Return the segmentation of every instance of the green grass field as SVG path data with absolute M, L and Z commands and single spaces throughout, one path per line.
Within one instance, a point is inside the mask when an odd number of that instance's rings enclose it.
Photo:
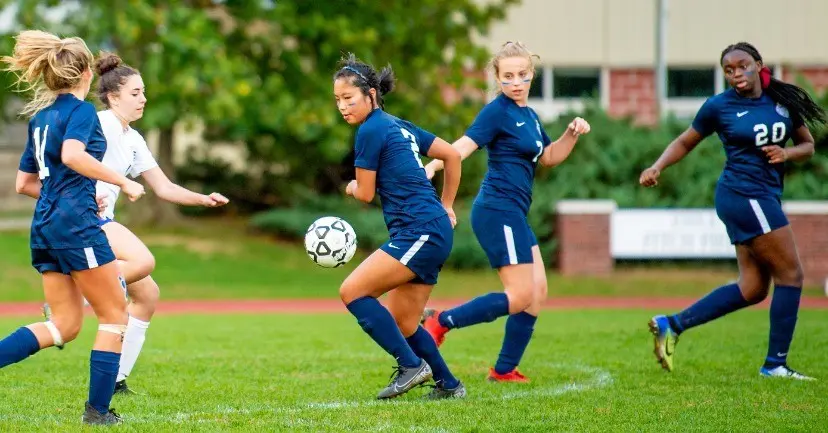
M 359 254 L 345 268 L 323 269 L 312 263 L 299 245 L 266 239 L 248 234 L 238 222 L 214 221 L 195 225 L 183 230 L 160 232 L 138 232 L 156 256 L 157 267 L 153 275 L 161 288 L 163 299 L 248 299 L 271 298 L 335 298 L 340 284 L 350 270 L 358 264 L 363 255 Z M 589 277 L 565 278 L 552 271 L 548 274 L 550 296 L 697 296 L 736 278 L 736 271 L 724 265 L 712 269 L 630 268 L 618 270 L 610 277 Z M 0 301 L 42 301 L 39 275 L 31 268 L 27 232 L 0 232 Z M 500 289 L 501 285 L 496 273 L 491 270 L 455 272 L 447 269 L 441 275 L 433 297 L 462 298 Z M 820 295 L 820 288 L 808 287 L 805 294 Z
M 389 403 L 373 400 L 387 380 L 392 363 L 347 314 L 306 315 L 160 316 L 152 322 L 144 352 L 130 378 L 130 385 L 146 395 L 135 397 L 116 397 L 113 406 L 124 415 L 126 423 L 119 431 L 397 431 L 401 432 L 576 431 L 820 431 L 828 425 L 825 409 L 828 380 L 808 383 L 760 378 L 757 371 L 764 356 L 767 334 L 767 312 L 753 310 L 739 313 L 688 333 L 678 347 L 675 373 L 667 374 L 659 369 L 651 354 L 651 340 L 645 325 L 649 311 L 548 312 L 541 317 L 521 368 L 533 381 L 529 384 L 490 384 L 483 379 L 499 350 L 503 321 L 451 333 L 442 351 L 449 364 L 468 387 L 468 398 L 461 401 L 421 402 L 422 388 Z M 78 340 L 62 351 L 51 349 L 0 372 L 0 431 L 68 431 L 78 429 L 88 376 L 88 361 L 93 329 L 89 325 Z M 803 311 L 791 357 L 792 366 L 823 379 L 828 378 L 828 361 L 824 355 L 828 333 L 823 311 Z M 0 334 L 10 332 L 26 320 L 0 319 Z
M 687 333 L 677 348 L 676 373 L 665 374 L 655 362 L 646 322 L 654 312 L 639 310 L 546 311 L 541 317 L 521 368 L 533 381 L 529 384 L 490 384 L 483 379 L 499 352 L 503 321 L 451 333 L 443 351 L 448 363 L 467 386 L 470 395 L 463 401 L 423 402 L 420 398 L 428 389 L 418 389 L 393 402 L 378 402 L 373 397 L 387 382 L 392 363 L 347 314 L 306 315 L 256 314 L 214 315 L 160 315 L 153 320 L 144 350 L 129 384 L 146 395 L 116 399 L 113 405 L 126 419 L 119 431 L 372 431 L 419 432 L 662 431 L 817 431 L 828 428 L 825 406 L 828 393 L 828 327 L 824 311 L 802 310 L 790 360 L 793 367 L 824 380 L 808 383 L 762 379 L 757 373 L 766 351 L 768 312 L 752 308 Z M 166 299 L 336 298 L 338 285 L 360 258 L 344 269 L 326 270 L 313 265 L 298 246 L 251 236 L 238 225 L 213 222 L 174 232 L 139 232 L 155 254 L 158 264 L 154 275 Z M 95 326 L 90 319 L 80 338 L 63 351 L 49 349 L 29 360 L 0 370 L 0 431 L 77 431 L 88 380 L 88 359 Z M 735 277 L 735 271 L 661 268 L 624 269 L 607 278 L 564 278 L 550 271 L 550 295 L 654 296 L 696 296 Z M 30 266 L 27 233 L 0 233 L 0 301 L 42 301 L 39 278 Z M 494 271 L 465 272 L 445 271 L 435 295 L 446 298 L 467 297 L 501 288 Z M 0 318 L 0 337 L 39 318 Z

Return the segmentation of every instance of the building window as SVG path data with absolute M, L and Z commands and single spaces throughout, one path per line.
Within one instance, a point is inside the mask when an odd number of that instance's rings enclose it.
M 528 96 L 533 99 L 552 101 L 556 99 L 575 99 L 600 97 L 601 70 L 597 68 L 555 68 L 538 66 L 536 70 Z
M 545 79 L 544 68 L 538 67 L 535 72 L 531 85 L 529 92 L 529 98 L 537 98 L 542 99 L 544 94 L 544 87 Z
M 553 68 L 552 75 L 553 82 L 552 86 L 554 98 L 587 98 L 598 97 L 600 93 L 600 69 L 594 68 Z
M 608 78 L 602 79 L 602 71 L 608 76 L 607 71 L 597 67 L 593 68 L 574 68 L 543 66 L 537 66 L 535 72 L 533 81 L 529 91 L 529 106 L 534 109 L 544 121 L 550 121 L 556 119 L 563 113 L 582 112 L 589 100 L 594 99 L 603 103 L 603 96 L 608 100 L 609 93 L 608 88 L 602 90 L 602 86 L 607 87 L 609 82 Z
M 715 94 L 716 84 L 716 74 L 714 68 L 668 68 L 667 75 L 668 98 L 706 98 Z

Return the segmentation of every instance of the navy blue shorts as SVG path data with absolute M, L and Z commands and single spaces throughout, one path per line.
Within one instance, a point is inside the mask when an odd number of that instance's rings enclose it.
M 780 199 L 774 196 L 748 197 L 740 194 L 725 186 L 717 186 L 715 196 L 715 204 L 717 215 L 724 224 L 729 237 L 732 244 L 741 244 L 762 235 L 790 224 L 783 211 Z
M 443 265 L 449 256 L 453 245 L 453 237 L 454 233 L 448 216 L 442 216 L 418 227 L 401 231 L 397 233 L 387 242 L 379 248 L 384 251 L 412 270 L 416 276 L 410 283 L 433 285 L 437 283 L 438 275 Z
M 96 246 L 84 248 L 72 249 L 31 249 L 33 267 L 40 273 L 50 272 L 57 272 L 68 275 L 73 271 L 82 271 L 96 268 L 114 261 L 116 258 L 109 244 L 104 244 Z
M 497 210 L 474 204 L 472 208 L 471 217 L 471 224 L 479 243 L 485 252 L 492 267 L 496 269 L 509 265 L 533 263 L 532 247 L 539 244 L 524 214 L 518 212 Z
M 98 224 L 101 228 L 102 227 L 107 224 L 114 221 L 114 220 L 108 217 L 100 217 L 99 220 Z

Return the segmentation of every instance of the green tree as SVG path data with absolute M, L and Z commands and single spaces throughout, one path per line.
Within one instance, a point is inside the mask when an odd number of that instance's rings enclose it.
M 397 90 L 386 98 L 386 106 L 389 112 L 417 123 L 450 141 L 460 135 L 480 107 L 481 101 L 466 98 L 455 104 L 445 101 L 444 92 L 447 88 L 481 90 L 484 86 L 481 74 L 469 74 L 481 70 L 490 53 L 473 42 L 472 34 L 486 32 L 495 19 L 502 18 L 505 10 L 515 0 L 503 0 L 484 7 L 471 0 L 454 1 L 428 0 L 417 2 L 378 2 L 364 0 L 348 2 L 278 2 L 264 17 L 233 15 L 240 22 L 247 22 L 248 26 L 238 26 L 229 36 L 230 43 L 257 68 L 253 89 L 242 101 L 246 115 L 241 119 L 228 119 L 213 125 L 216 135 L 245 141 L 252 170 L 270 181 L 271 192 L 289 192 L 292 184 L 300 184 L 321 192 L 333 192 L 352 169 L 346 158 L 352 146 L 353 129 L 342 121 L 332 102 L 332 76 L 341 57 L 349 51 L 378 67 L 391 63 L 397 75 Z M 273 204 L 280 202 L 278 195 Z
M 482 75 L 467 72 L 479 71 L 490 53 L 473 42 L 473 33 L 485 34 L 493 21 L 504 16 L 506 8 L 519 0 L 499 0 L 483 6 L 472 0 L 403 2 L 349 1 L 184 1 L 90 0 L 59 6 L 57 1 L 16 0 L 4 2 L 18 4 L 16 21 L 22 26 L 55 29 L 83 37 L 92 49 L 110 49 L 141 71 L 147 87 L 148 106 L 139 128 L 160 131 L 159 164 L 172 176 L 173 128 L 180 122 L 200 118 L 208 127 L 208 140 L 244 143 L 250 172 L 259 175 L 245 183 L 245 189 L 275 204 L 297 184 L 326 191 L 337 187 L 345 169 L 339 164 L 351 149 L 353 130 L 338 117 L 331 95 L 331 78 L 338 59 L 346 52 L 353 52 L 366 61 L 394 65 L 398 78 L 398 90 L 386 100 L 389 110 L 451 140 L 463 131 L 481 105 L 479 101 L 464 99 L 456 104 L 448 104 L 442 94 L 447 89 L 483 89 Z M 46 18 L 57 7 L 66 15 L 50 22 Z M 152 214 L 162 221 L 171 216 L 157 207 Z
M 159 130 L 158 162 L 164 171 L 174 179 L 175 170 L 172 164 L 174 127 L 181 121 L 201 119 L 207 122 L 242 116 L 243 112 L 232 83 L 249 77 L 249 65 L 227 51 L 233 49 L 226 44 L 221 25 L 212 12 L 218 7 L 211 2 L 174 2 L 118 0 L 86 1 L 59 6 L 57 1 L 15 1 L 17 8 L 17 20 L 22 28 L 39 27 L 65 35 L 72 34 L 84 38 L 92 50 L 103 49 L 117 52 L 126 62 L 140 69 L 147 88 L 148 108 L 138 126 L 144 130 Z M 174 220 L 177 214 L 175 207 L 150 199 L 150 212 L 145 212 L 155 222 Z

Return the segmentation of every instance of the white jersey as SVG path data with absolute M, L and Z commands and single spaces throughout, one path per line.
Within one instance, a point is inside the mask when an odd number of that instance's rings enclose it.
M 130 127 L 124 128 L 119 120 L 113 112 L 108 110 L 97 112 L 107 143 L 107 148 L 102 163 L 109 168 L 123 175 L 128 175 L 135 179 L 144 172 L 158 166 L 143 137 L 135 130 Z M 105 195 L 107 207 L 103 213 L 103 217 L 113 219 L 115 206 L 120 192 L 120 187 L 98 180 L 96 187 L 98 196 Z

